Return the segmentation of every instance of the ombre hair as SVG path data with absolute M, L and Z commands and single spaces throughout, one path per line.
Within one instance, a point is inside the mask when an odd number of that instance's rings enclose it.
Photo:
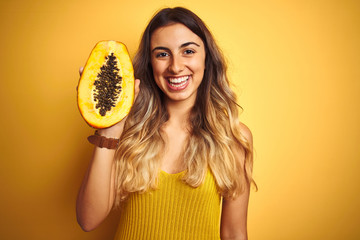
M 161 159 L 165 142 L 161 135 L 161 127 L 169 118 L 164 102 L 164 94 L 155 83 L 151 64 L 150 43 L 152 34 L 156 29 L 175 23 L 181 23 L 202 39 L 206 53 L 204 77 L 198 89 L 197 98 L 189 116 L 190 134 L 184 151 L 182 160 L 186 169 L 182 180 L 187 184 L 193 187 L 198 187 L 203 182 L 207 170 L 210 169 L 214 177 L 220 194 L 227 198 L 233 198 L 237 196 L 252 183 L 256 185 L 252 177 L 252 150 L 250 144 L 240 131 L 240 123 L 238 117 L 238 110 L 239 106 L 236 102 L 236 96 L 230 88 L 228 79 L 226 74 L 227 68 L 224 58 L 212 35 L 202 20 L 191 11 L 181 7 L 161 9 L 150 21 L 143 34 L 138 51 L 133 62 L 135 73 L 135 77 L 141 80 L 140 92 L 128 116 L 115 157 L 115 206 L 119 206 L 121 201 L 126 199 L 128 195 L 134 192 L 144 193 L 149 190 L 156 189 L 158 177 L 161 166 Z M 237 149 L 241 149 L 245 158 L 240 161 L 236 159 L 234 153 Z

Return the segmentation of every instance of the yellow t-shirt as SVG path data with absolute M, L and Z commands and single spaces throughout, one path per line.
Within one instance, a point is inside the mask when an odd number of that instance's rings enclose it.
M 221 203 L 221 196 L 218 194 L 215 181 L 209 169 L 208 170 L 203 184 L 196 189 L 184 183 L 180 179 L 184 172 L 173 174 L 169 174 L 163 171 L 160 172 L 158 189 L 142 194 L 137 193 L 131 194 L 124 204 L 123 208 L 121 212 L 120 221 L 116 235 L 115 240 L 177 240 L 220 240 L 220 225 Z

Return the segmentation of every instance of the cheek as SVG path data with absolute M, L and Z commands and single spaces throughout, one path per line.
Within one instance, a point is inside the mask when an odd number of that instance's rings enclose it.
M 161 84 L 160 78 L 162 74 L 161 68 L 160 68 L 159 64 L 154 64 L 152 61 L 151 65 L 152 65 L 153 76 L 156 84 L 161 90 L 161 86 L 160 82 Z
M 205 60 L 203 58 L 199 58 L 197 59 L 193 59 L 191 63 L 190 63 L 193 68 L 194 71 L 203 71 L 205 68 Z
M 201 58 L 202 59 L 198 59 L 198 60 L 194 66 L 194 72 L 196 72 L 197 76 L 198 83 L 199 85 L 202 81 L 204 76 L 205 66 L 205 60 Z
M 157 62 L 153 62 L 151 63 L 152 67 L 154 76 L 155 77 L 162 74 L 164 72 L 164 68 L 163 64 Z

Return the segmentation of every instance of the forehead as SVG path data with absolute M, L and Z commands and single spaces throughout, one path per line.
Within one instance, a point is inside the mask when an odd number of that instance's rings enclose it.
M 189 42 L 193 42 L 197 43 L 201 46 L 203 46 L 203 42 L 199 36 L 198 36 L 194 33 L 188 28 L 184 25 L 179 23 L 175 23 L 173 24 L 167 25 L 159 28 L 154 31 L 151 36 L 151 48 L 153 48 L 159 46 L 170 47 L 168 48 L 174 47 L 178 47 L 184 43 Z

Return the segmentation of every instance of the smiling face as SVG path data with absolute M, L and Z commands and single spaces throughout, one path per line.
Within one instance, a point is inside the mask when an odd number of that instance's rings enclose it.
M 185 101 L 193 105 L 195 102 L 197 90 L 204 76 L 205 64 L 205 50 L 203 41 L 200 38 L 184 25 L 179 23 L 176 23 L 155 29 L 151 37 L 150 48 L 151 46 L 151 63 L 152 65 L 154 78 L 158 86 L 165 94 L 167 101 Z

